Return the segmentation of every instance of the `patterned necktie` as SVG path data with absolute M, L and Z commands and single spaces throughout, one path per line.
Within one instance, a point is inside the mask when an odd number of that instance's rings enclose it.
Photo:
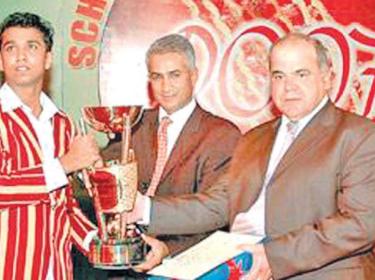
M 162 119 L 159 126 L 157 135 L 158 137 L 158 144 L 157 157 L 153 174 L 150 185 L 146 193 L 147 196 L 154 196 L 156 190 L 163 172 L 163 170 L 167 161 L 167 131 L 168 127 L 172 122 L 172 120 L 167 116 L 166 116 L 162 118 Z
M 288 146 L 289 147 L 292 141 L 294 141 L 297 135 L 298 129 L 298 122 L 296 121 L 289 121 L 286 126 L 287 127 L 287 131 L 289 135 L 287 136 L 289 136 L 291 141 Z
M 294 121 L 289 121 L 286 125 L 286 132 L 284 140 L 280 150 L 278 152 L 276 156 L 273 160 L 273 162 L 271 170 L 267 171 L 268 176 L 267 176 L 266 180 L 266 184 L 268 184 L 269 180 L 277 167 L 281 159 L 289 148 L 290 146 L 297 136 L 298 128 L 298 122 Z

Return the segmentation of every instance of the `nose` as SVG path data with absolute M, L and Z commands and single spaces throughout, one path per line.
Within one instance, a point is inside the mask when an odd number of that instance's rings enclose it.
M 285 79 L 285 87 L 286 91 L 290 91 L 295 90 L 296 86 L 296 84 L 293 78 L 294 77 L 288 76 L 286 76 Z
M 18 48 L 17 51 L 17 55 L 16 57 L 17 61 L 25 61 L 26 59 L 26 50 L 22 48 Z
M 169 92 L 171 88 L 171 82 L 169 77 L 164 77 L 162 80 L 162 91 L 165 92 Z

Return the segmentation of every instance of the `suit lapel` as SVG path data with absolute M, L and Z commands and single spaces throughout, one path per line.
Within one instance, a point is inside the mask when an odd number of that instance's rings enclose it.
M 144 114 L 144 119 L 138 125 L 139 130 L 140 128 L 141 133 L 136 136 L 135 140 L 143 144 L 138 146 L 138 152 L 140 156 L 145 158 L 145 160 L 142 160 L 142 164 L 146 165 L 144 169 L 145 174 L 142 175 L 141 178 L 147 178 L 146 182 L 147 181 L 151 180 L 154 170 L 156 162 L 157 156 L 157 141 L 158 119 L 158 110 L 154 109 L 156 110 L 151 110 Z M 138 156 L 136 153 L 136 158 Z
M 200 139 L 204 135 L 205 131 L 202 132 L 202 129 L 200 129 L 202 120 L 203 120 L 205 113 L 201 108 L 197 105 L 192 114 L 183 128 L 172 150 L 165 167 L 160 181 L 160 185 L 170 174 L 177 165 L 181 165 L 184 161 L 195 149 L 200 143 Z
M 253 201 L 248 201 L 245 209 L 248 209 L 255 201 L 258 197 L 262 189 L 266 175 L 270 157 L 276 136 L 277 130 L 280 124 L 280 118 L 271 124 L 264 133 L 261 134 L 258 139 L 261 143 L 258 150 L 251 153 L 253 158 L 247 161 L 254 163 L 249 170 L 249 178 L 248 182 L 251 182 L 251 186 L 247 190 L 251 193 L 248 195 L 243 195 L 242 197 L 247 200 L 250 196 Z M 254 149 L 254 147 L 249 147 L 249 149 Z M 253 146 L 258 146 L 257 144 Z M 257 159 L 254 161 L 254 158 Z

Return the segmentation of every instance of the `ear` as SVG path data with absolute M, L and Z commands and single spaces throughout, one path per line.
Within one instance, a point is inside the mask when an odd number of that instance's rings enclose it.
M 51 68 L 52 64 L 52 52 L 50 51 L 49 50 L 46 54 L 45 64 L 44 68 L 46 69 L 44 70 L 49 70 Z
M 198 68 L 195 67 L 192 71 L 191 69 L 191 75 L 192 85 L 193 83 L 194 87 L 199 77 L 199 73 Z
M 333 71 L 332 67 L 326 67 L 328 68 L 323 71 L 322 70 L 322 75 L 324 89 L 327 93 L 328 92 L 332 89 L 333 82 L 335 75 Z
M 4 70 L 2 56 L 0 52 L 0 71 L 3 72 Z

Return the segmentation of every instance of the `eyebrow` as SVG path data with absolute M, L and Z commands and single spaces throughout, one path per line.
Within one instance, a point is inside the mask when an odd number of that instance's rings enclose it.
M 2 45 L 1 47 L 6 47 L 8 45 L 15 44 L 15 40 L 8 40 L 10 41 L 5 41 Z M 42 43 L 38 40 L 28 40 L 27 43 L 35 43 L 41 46 L 42 46 Z
M 274 70 L 276 71 L 272 71 L 271 74 L 272 75 L 281 74 L 285 74 L 285 73 L 279 70 Z
M 178 72 L 183 72 L 183 71 L 179 69 L 175 69 L 170 71 L 169 71 L 165 73 L 157 72 L 151 72 L 150 71 L 149 76 L 154 75 L 166 75 Z
M 310 73 L 312 72 L 308 69 L 302 68 L 303 69 L 299 69 L 293 72 L 298 74 L 305 73 Z
M 3 44 L 1 46 L 2 48 L 7 46 L 8 45 L 14 44 L 14 41 L 12 40 L 8 41 L 3 42 Z
M 310 73 L 312 72 L 308 69 L 304 68 L 300 69 L 298 69 L 290 73 L 300 74 L 303 73 Z M 271 74 L 272 75 L 281 74 L 283 75 L 288 74 L 284 72 L 279 70 L 278 70 L 274 70 L 276 71 L 272 71 Z

